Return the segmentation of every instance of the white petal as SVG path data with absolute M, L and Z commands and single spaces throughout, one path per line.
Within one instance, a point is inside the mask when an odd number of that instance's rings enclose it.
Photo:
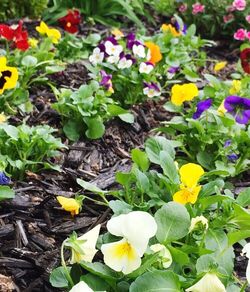
M 248 243 L 243 247 L 242 252 L 243 255 L 244 253 L 246 257 L 250 258 L 250 243 Z
M 109 232 L 110 233 L 116 236 L 119 236 L 124 237 L 123 231 L 123 227 L 125 223 L 126 219 L 126 214 L 122 214 L 116 217 L 112 217 L 107 223 L 107 229 Z
M 117 242 L 105 244 L 102 245 L 101 250 L 104 256 L 104 263 L 108 266 L 114 270 L 119 272 L 123 272 L 124 274 L 128 274 L 140 267 L 141 263 L 141 259 L 134 248 L 130 245 L 130 249 L 128 253 L 125 247 L 125 250 L 123 247 L 128 244 L 126 240 L 127 239 L 121 239 L 123 240 Z
M 94 292 L 85 282 L 81 281 L 79 283 L 72 287 L 72 289 L 68 292 Z
M 78 262 L 82 260 L 89 262 L 93 262 L 92 261 L 97 251 L 95 247 L 97 242 L 100 230 L 101 225 L 99 223 L 98 225 L 86 233 L 79 237 L 78 238 L 77 240 L 85 240 L 85 242 L 80 245 L 81 249 L 83 250 L 84 254 L 80 254 L 77 252 L 73 250 L 72 249 L 72 253 L 71 264 Z
M 93 54 L 100 54 L 100 52 L 101 52 L 99 47 L 97 47 L 93 50 Z
M 187 292 L 226 292 L 226 290 L 224 286 L 220 280 L 215 274 L 208 273 L 204 275 L 196 284 L 185 290 Z
M 165 269 L 167 269 L 170 265 L 171 267 L 172 261 L 172 256 L 170 252 L 164 245 L 160 244 L 155 244 L 150 246 L 150 249 L 155 252 L 159 252 L 160 251 L 159 257 L 162 264 Z
M 110 41 L 106 41 L 104 45 L 105 47 L 106 53 L 110 55 L 112 55 L 112 51 L 114 47 L 114 46 Z
M 250 264 L 248 260 L 248 263 L 246 271 L 246 277 L 249 284 L 250 282 Z

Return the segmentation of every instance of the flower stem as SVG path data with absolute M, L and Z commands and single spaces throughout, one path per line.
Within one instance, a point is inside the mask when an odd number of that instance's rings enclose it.
M 74 283 L 71 277 L 68 269 L 66 265 L 66 263 L 64 257 L 64 247 L 67 240 L 67 239 L 63 241 L 61 248 L 61 264 L 64 269 L 65 273 L 65 275 L 70 285 L 70 288 L 74 286 Z

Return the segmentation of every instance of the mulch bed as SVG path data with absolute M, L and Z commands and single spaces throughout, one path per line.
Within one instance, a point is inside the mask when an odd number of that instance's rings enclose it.
M 105 134 L 102 139 L 91 141 L 84 139 L 71 145 L 63 135 L 62 138 L 69 149 L 62 153 L 61 159 L 57 161 L 62 167 L 62 172 L 47 171 L 36 174 L 27 172 L 25 181 L 14 182 L 14 188 L 17 192 L 14 200 L 1 202 L 0 221 L 0 292 L 13 291 L 13 287 L 18 291 L 26 292 L 47 291 L 59 291 L 49 285 L 49 275 L 52 269 L 60 265 L 60 249 L 62 241 L 74 231 L 81 235 L 100 222 L 105 229 L 105 224 L 111 214 L 109 209 L 86 200 L 84 202 L 82 211 L 77 217 L 73 218 L 60 208 L 56 200 L 57 194 L 70 197 L 82 189 L 76 184 L 76 178 L 80 178 L 94 183 L 102 189 L 108 189 L 115 186 L 115 172 L 120 171 L 128 171 L 131 166 L 130 153 L 131 149 L 142 146 L 146 138 L 151 134 L 151 130 L 158 126 L 160 122 L 171 118 L 171 114 L 165 111 L 162 106 L 165 101 L 148 101 L 143 104 L 132 107 L 135 117 L 135 123 L 131 125 L 125 123 L 116 118 L 107 124 Z M 60 116 L 49 106 L 56 100 L 51 91 L 46 87 L 41 86 L 30 89 L 30 97 L 35 106 L 35 110 L 28 116 L 27 123 L 31 125 L 40 124 L 48 124 L 60 128 Z M 88 80 L 87 71 L 82 63 L 69 64 L 64 72 L 55 74 L 50 78 L 56 85 L 77 88 Z M 237 253 L 236 262 L 237 275 L 245 277 L 246 259 L 240 256 L 240 249 L 235 248 Z M 23 118 L 18 116 L 11 119 L 12 124 L 19 124 Z M 226 55 L 218 56 L 215 50 L 211 50 L 210 55 L 219 59 Z M 234 63 L 236 58 L 237 51 L 234 56 L 228 55 L 228 60 Z M 29 24 L 32 32 L 36 23 Z M 225 71 L 224 76 L 230 73 Z M 98 30 L 94 27 L 92 31 Z

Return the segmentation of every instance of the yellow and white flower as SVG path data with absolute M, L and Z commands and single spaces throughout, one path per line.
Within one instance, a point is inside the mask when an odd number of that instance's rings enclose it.
M 142 62 L 139 67 L 139 71 L 140 73 L 149 74 L 154 68 L 153 64 L 148 62 L 144 63 L 146 62 Z
M 77 242 L 78 240 L 77 246 L 79 247 L 82 252 L 78 252 L 80 251 L 73 248 L 71 248 L 72 252 L 72 254 L 70 262 L 71 264 L 78 263 L 81 261 L 92 262 L 93 259 L 97 251 L 95 247 L 97 242 L 100 230 L 100 224 L 99 224 L 86 233 L 76 239 Z
M 191 226 L 190 224 L 189 232 L 192 232 L 197 226 L 200 222 L 205 228 L 206 231 L 208 228 L 208 220 L 203 216 L 198 216 L 196 217 L 191 219 Z
M 134 44 L 132 48 L 133 54 L 138 57 L 143 58 L 145 58 L 146 55 L 144 46 L 141 44 Z
M 106 41 L 104 45 L 105 47 L 105 52 L 110 56 L 114 56 L 119 57 L 120 53 L 123 51 L 123 47 L 120 45 L 115 45 L 110 41 Z
M 84 281 L 80 281 L 78 284 L 74 285 L 70 291 L 68 292 L 94 292 Z
M 94 49 L 92 55 L 89 56 L 89 61 L 94 65 L 98 65 L 96 64 L 102 63 L 102 62 L 104 58 L 104 52 L 101 52 L 100 47 L 99 49 L 98 47 Z
M 155 244 L 150 246 L 150 249 L 156 253 L 156 252 L 160 252 L 159 257 L 159 259 L 162 264 L 163 268 L 167 269 L 167 268 L 171 266 L 172 262 L 172 256 L 170 252 L 164 245 L 160 244 Z
M 149 239 L 155 235 L 157 230 L 157 225 L 154 218 L 148 213 L 140 211 L 134 211 L 127 214 L 123 214 L 116 217 L 110 219 L 107 224 L 107 228 L 110 233 L 116 236 L 122 237 L 121 241 L 104 244 L 102 245 L 101 250 L 104 256 L 104 261 L 106 265 L 110 267 L 116 271 L 123 272 L 124 274 L 128 274 L 140 267 L 141 263 L 141 258 L 145 252 L 148 245 Z
M 185 290 L 187 292 L 226 292 L 225 286 L 223 284 L 217 276 L 213 273 L 208 273 L 204 275 L 197 283 Z

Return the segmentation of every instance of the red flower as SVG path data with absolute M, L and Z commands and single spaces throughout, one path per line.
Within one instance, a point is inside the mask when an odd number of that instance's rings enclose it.
M 65 29 L 63 30 L 65 30 L 70 33 L 76 33 L 78 30 L 78 26 L 81 20 L 80 12 L 78 10 L 74 9 L 75 10 L 69 10 L 66 16 L 63 17 L 58 19 L 59 24 Z
M 1 24 L 0 25 L 0 35 L 9 41 L 13 41 L 15 45 L 15 47 L 23 51 L 27 50 L 29 48 L 28 39 L 28 34 L 26 30 L 23 30 L 22 23 L 22 21 L 19 21 L 19 23 L 16 29 L 14 29 L 7 25 Z
M 242 51 L 241 51 L 240 55 L 241 63 L 242 66 L 244 71 L 249 74 L 250 74 L 250 48 L 247 48 Z

